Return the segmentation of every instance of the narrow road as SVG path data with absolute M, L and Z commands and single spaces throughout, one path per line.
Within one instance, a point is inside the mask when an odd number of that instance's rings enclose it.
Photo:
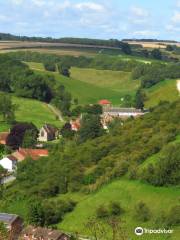
M 60 110 L 57 109 L 57 108 L 50 104 L 47 104 L 48 108 L 56 115 L 61 122 L 64 122 L 64 118 L 63 120 L 62 115 L 60 111 Z

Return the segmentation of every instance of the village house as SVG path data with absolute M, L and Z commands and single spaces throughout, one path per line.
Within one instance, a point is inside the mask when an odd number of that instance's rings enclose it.
M 9 172 L 13 172 L 15 171 L 17 167 L 17 163 L 24 160 L 29 157 L 34 160 L 38 160 L 41 157 L 47 157 L 48 155 L 48 150 L 46 149 L 32 149 L 18 148 L 20 149 L 16 151 L 0 160 L 0 165 Z
M 7 138 L 9 134 L 9 132 L 1 132 L 0 135 L 0 144 L 5 145 L 6 145 Z
M 21 238 L 19 239 L 24 240 L 70 240 L 70 237 L 67 235 L 63 233 L 58 230 L 54 230 L 46 228 L 38 227 L 28 226 L 27 228 L 22 231 Z
M 51 141 L 57 139 L 59 135 L 59 130 L 55 127 L 49 124 L 46 124 L 40 129 L 39 134 L 38 141 L 43 142 Z
M 10 237 L 11 240 L 17 240 L 23 228 L 23 220 L 17 215 L 4 213 L 0 213 L 0 222 L 3 222 L 9 233 Z
M 9 172 L 12 172 L 16 170 L 17 162 L 18 162 L 16 157 L 13 156 L 13 155 L 9 155 L 0 160 L 0 165 Z

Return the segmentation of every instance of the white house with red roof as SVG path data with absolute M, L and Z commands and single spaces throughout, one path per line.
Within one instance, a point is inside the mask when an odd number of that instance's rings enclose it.
M 18 148 L 20 149 L 16 151 L 0 160 L 0 165 L 9 172 L 11 172 L 15 171 L 17 167 L 17 163 L 22 161 L 29 157 L 30 158 L 34 160 L 38 160 L 41 157 L 47 157 L 49 153 L 47 149 L 32 149 Z

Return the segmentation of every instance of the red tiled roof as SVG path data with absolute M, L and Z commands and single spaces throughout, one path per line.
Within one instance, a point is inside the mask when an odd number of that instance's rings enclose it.
M 49 153 L 47 149 L 28 149 L 20 148 L 19 150 L 14 153 L 13 152 L 13 156 L 17 158 L 20 161 L 24 160 L 25 158 L 30 157 L 34 160 L 39 159 L 37 158 L 48 156 L 48 152 Z
M 100 105 L 107 105 L 112 103 L 108 100 L 106 99 L 105 99 L 101 100 L 98 102 Z

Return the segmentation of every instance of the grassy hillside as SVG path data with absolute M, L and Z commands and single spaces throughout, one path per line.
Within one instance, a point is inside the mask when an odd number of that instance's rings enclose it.
M 171 102 L 177 100 L 179 97 L 179 95 L 176 84 L 177 84 L 177 80 L 166 80 L 157 84 L 146 91 L 147 95 L 147 99 L 145 103 L 145 105 L 147 108 L 150 107 L 157 105 L 160 101 L 169 101 Z
M 45 69 L 42 63 L 30 62 L 27 63 L 28 62 L 23 62 L 25 63 L 33 70 L 36 70 L 45 71 Z
M 129 72 L 118 71 L 102 70 L 88 69 L 72 68 L 71 71 L 71 76 L 76 79 L 80 80 L 84 82 L 90 83 L 100 87 L 107 87 L 112 90 L 120 92 L 122 94 L 132 94 L 136 91 L 140 84 L 140 82 L 135 80 L 133 81 L 131 78 L 131 73 Z
M 155 154 L 154 154 L 146 159 L 141 165 L 139 169 L 139 172 L 143 170 L 150 164 L 155 164 L 159 161 L 158 160 L 162 153 L 162 149 L 161 151 Z M 174 141 L 170 142 L 170 144 L 175 143 L 180 143 L 180 135 L 178 135 Z
M 46 123 L 50 123 L 54 125 L 58 126 L 62 125 L 60 121 L 56 119 L 56 117 L 52 111 L 48 108 L 47 104 L 34 100 L 21 98 L 13 97 L 13 99 L 14 103 L 18 105 L 18 108 L 16 114 L 16 118 L 18 121 L 22 121 L 33 122 L 37 127 L 41 127 L 42 125 Z
M 86 235 L 87 233 L 84 228 L 84 224 L 87 223 L 87 219 L 95 214 L 96 207 L 100 206 L 102 204 L 106 205 L 112 201 L 118 201 L 125 210 L 123 217 L 124 224 L 127 231 L 132 239 L 138 239 L 134 233 L 134 229 L 138 226 L 149 228 L 153 228 L 155 226 L 153 217 L 149 222 L 143 223 L 139 222 L 133 217 L 135 204 L 142 199 L 150 208 L 153 216 L 157 218 L 160 213 L 163 210 L 167 211 L 171 206 L 177 204 L 177 199 L 180 193 L 180 191 L 175 187 L 167 188 L 169 187 L 154 187 L 149 185 L 143 184 L 137 181 L 124 180 L 115 181 L 104 187 L 96 193 L 90 195 L 84 196 L 80 195 L 79 198 L 81 198 L 74 211 L 66 215 L 62 223 L 57 226 L 66 231 L 79 232 Z M 172 238 L 167 238 L 173 240 L 177 239 L 178 233 L 177 228 L 174 233 Z M 156 234 L 153 239 L 160 239 L 162 240 L 166 239 L 164 235 L 160 235 L 156 238 Z M 147 235 L 140 238 L 145 240 L 152 239 L 152 237 Z M 77 195 L 70 194 L 70 197 L 76 199 L 74 200 L 79 200 Z M 65 195 L 64 198 L 69 197 Z
M 129 94 L 134 94 L 139 85 L 139 81 L 132 81 L 130 77 L 130 73 L 117 71 L 112 71 L 100 70 L 88 69 L 72 68 L 72 78 L 67 78 L 62 76 L 57 73 L 52 73 L 44 70 L 42 63 L 35 63 L 29 62 L 31 63 L 27 63 L 30 68 L 42 74 L 53 74 L 57 81 L 61 82 L 71 94 L 72 94 L 73 98 L 78 98 L 80 104 L 96 103 L 101 99 L 109 99 L 114 104 L 121 105 L 121 99 L 124 95 Z
M 58 127 L 59 125 L 60 127 L 61 123 L 58 119 L 57 121 L 55 114 L 48 108 L 47 104 L 40 102 L 36 100 L 27 99 L 15 97 L 13 96 L 12 98 L 13 102 L 17 105 L 17 109 L 15 115 L 16 115 L 16 119 L 17 121 L 30 122 L 34 123 L 39 129 L 43 124 L 48 123 L 52 124 Z M 9 129 L 9 125 L 2 122 L 0 122 L 0 131 L 5 131 Z
M 0 122 L 0 132 L 3 132 L 8 130 L 9 129 L 9 125 L 1 121 Z

